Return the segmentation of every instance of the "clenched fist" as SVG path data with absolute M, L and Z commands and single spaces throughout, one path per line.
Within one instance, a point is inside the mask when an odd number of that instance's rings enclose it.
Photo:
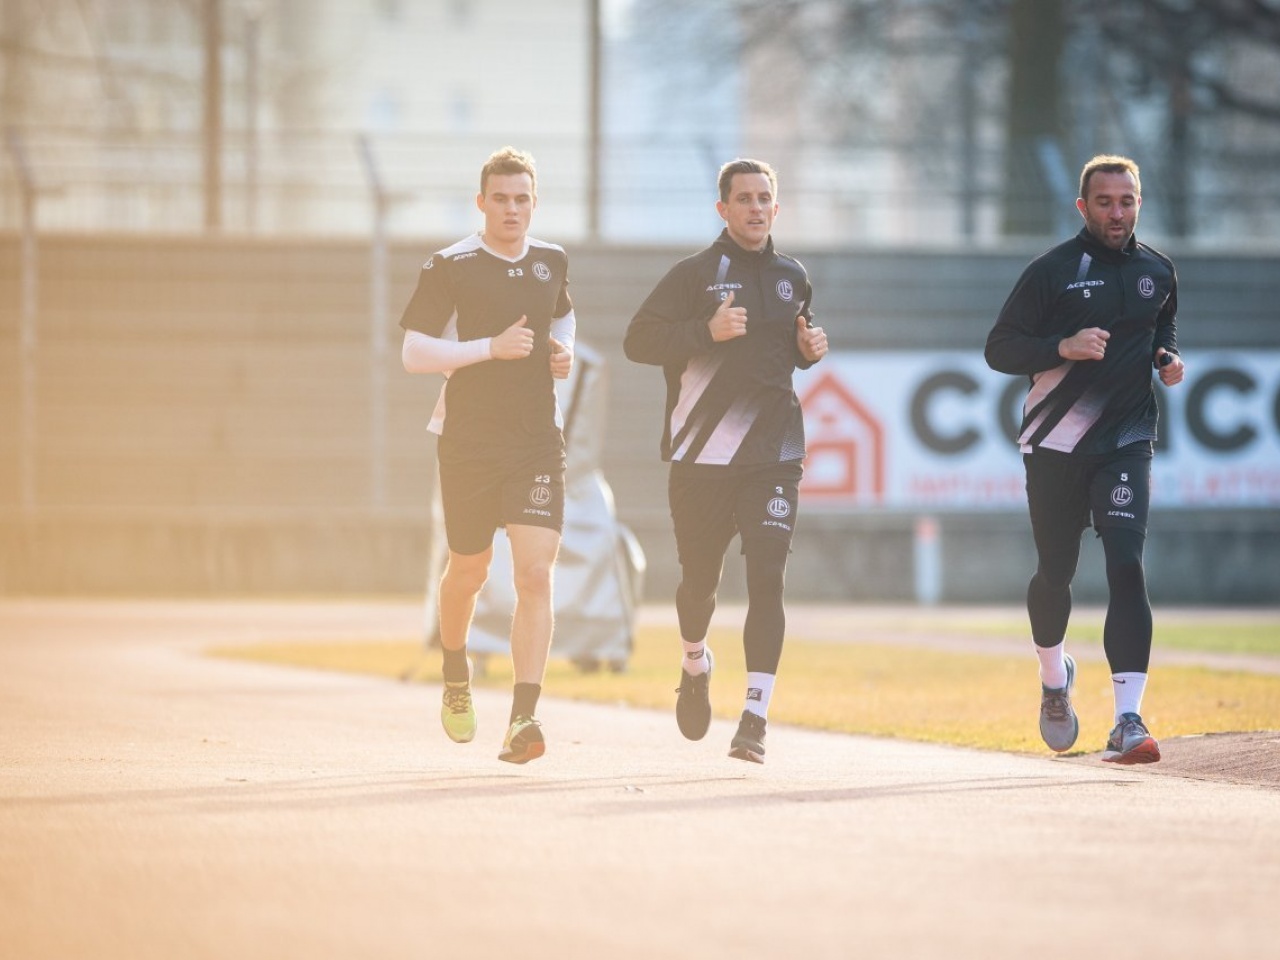
M 527 316 L 523 316 L 501 333 L 491 338 L 490 345 L 490 355 L 493 359 L 504 360 L 516 360 L 526 358 L 532 353 L 534 345 L 534 332 L 527 327 Z
M 733 307 L 734 291 L 730 291 L 707 323 L 714 341 L 721 342 L 746 335 L 747 330 L 747 312 L 745 308 Z
M 573 360 L 573 351 L 552 337 L 548 339 L 550 344 L 550 367 L 553 377 L 559 379 L 567 379 L 571 371 Z

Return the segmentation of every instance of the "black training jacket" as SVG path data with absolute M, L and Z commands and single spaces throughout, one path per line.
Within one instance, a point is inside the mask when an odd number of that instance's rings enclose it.
M 802 413 L 792 385 L 793 370 L 810 366 L 797 348 L 797 314 L 811 318 L 812 287 L 801 263 L 774 250 L 771 237 L 762 251 L 746 251 L 723 232 L 711 246 L 675 265 L 649 295 L 629 324 L 623 347 L 629 360 L 663 366 L 667 386 L 666 409 L 661 451 L 663 460 L 689 464 L 747 467 L 804 459 L 805 452 Z M 735 305 L 747 309 L 747 334 L 727 341 L 714 342 L 707 322 L 731 290 Z
M 1174 266 L 1166 256 L 1132 238 L 1123 250 L 1108 249 L 1083 228 L 1080 233 L 1029 263 L 1005 303 L 987 339 L 985 354 L 988 365 L 999 372 L 1030 375 L 1031 380 L 1018 441 L 1024 453 L 1040 449 L 1082 454 L 1104 454 L 1134 442 L 1155 440 L 1157 409 L 1152 382 L 1153 361 L 1158 347 L 1176 354 L 1177 281 Z M 1090 326 L 1110 331 L 1104 358 L 1099 361 L 1068 361 L 1058 356 L 1058 342 Z

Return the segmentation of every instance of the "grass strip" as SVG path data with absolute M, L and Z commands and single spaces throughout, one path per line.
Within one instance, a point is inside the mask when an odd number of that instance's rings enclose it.
M 771 721 L 825 730 L 951 744 L 991 750 L 1044 754 L 1037 727 L 1039 689 L 1034 654 L 1000 655 L 859 642 L 840 644 L 794 638 L 787 642 L 770 713 Z M 1181 666 L 1159 666 L 1152 676 L 1143 707 L 1144 716 L 1156 737 L 1280 729 L 1280 676 Z M 625 672 L 584 672 L 566 661 L 552 660 L 543 689 L 550 696 L 673 711 L 680 659 L 678 635 L 671 627 L 640 628 Z M 211 655 L 259 662 L 398 678 L 411 671 L 414 682 L 439 683 L 439 654 L 414 641 L 356 641 L 348 642 L 292 642 L 218 647 Z M 1101 751 L 1113 720 L 1110 673 L 1103 661 L 1080 661 L 1074 700 L 1082 724 L 1077 753 Z M 716 672 L 710 689 L 716 716 L 733 719 L 741 712 L 746 679 L 739 634 L 713 628 L 709 641 L 716 654 Z M 503 689 L 511 685 L 509 658 L 491 656 L 477 685 Z

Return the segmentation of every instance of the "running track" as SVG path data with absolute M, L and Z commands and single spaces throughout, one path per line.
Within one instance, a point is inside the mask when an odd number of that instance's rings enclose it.
M 435 687 L 205 658 L 210 644 L 261 640 L 417 636 L 421 615 L 416 603 L 311 604 L 5 601 L 0 604 L 0 954 L 7 958 L 126 960 L 401 958 L 561 960 L 816 958 L 1280 958 L 1275 906 L 1280 890 L 1280 790 L 1153 775 L 1142 771 L 771 727 L 768 764 L 751 766 L 724 757 L 732 725 L 716 720 L 706 741 L 686 743 L 666 713 L 543 700 L 549 755 L 523 768 L 495 761 L 508 707 L 505 694 L 477 691 L 481 735 L 468 747 L 449 743 L 439 728 Z

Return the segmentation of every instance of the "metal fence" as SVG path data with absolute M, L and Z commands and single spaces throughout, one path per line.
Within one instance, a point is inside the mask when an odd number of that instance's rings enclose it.
M 37 131 L 8 130 L 8 162 L 0 164 L 0 230 L 21 230 L 25 203 L 37 229 L 65 232 L 201 233 L 214 221 L 220 233 L 268 236 L 368 236 L 378 219 L 389 236 L 448 236 L 472 231 L 478 223 L 473 200 L 479 166 L 496 144 L 491 139 L 419 136 L 364 137 L 358 133 L 296 132 L 224 139 L 216 192 L 211 192 L 197 133 L 121 140 L 43 128 Z M 891 245 L 997 245 L 1008 239 L 1001 228 L 1011 202 L 1002 155 L 988 149 L 974 170 L 964 170 L 960 153 L 941 142 L 928 149 L 756 142 L 727 151 L 771 158 L 782 174 L 777 237 L 791 246 Z M 607 141 L 594 164 L 586 140 L 546 137 L 520 143 L 538 157 L 540 203 L 535 232 L 567 242 L 677 243 L 699 241 L 716 227 L 714 182 L 728 148 L 692 139 L 638 142 Z M 1274 164 L 1243 164 L 1206 156 L 1187 206 L 1209 214 L 1192 217 L 1190 235 L 1176 238 L 1179 247 L 1280 247 L 1280 167 Z M 1059 150 L 1026 159 L 1054 172 L 1053 220 L 1043 234 L 1050 239 L 1079 224 L 1071 205 L 1075 192 Z M 1143 171 L 1147 197 L 1141 230 L 1144 239 L 1159 243 L 1170 238 L 1168 211 L 1173 199 L 1162 184 L 1158 157 Z M 600 191 L 596 210 L 589 187 L 593 167 L 598 168 Z

